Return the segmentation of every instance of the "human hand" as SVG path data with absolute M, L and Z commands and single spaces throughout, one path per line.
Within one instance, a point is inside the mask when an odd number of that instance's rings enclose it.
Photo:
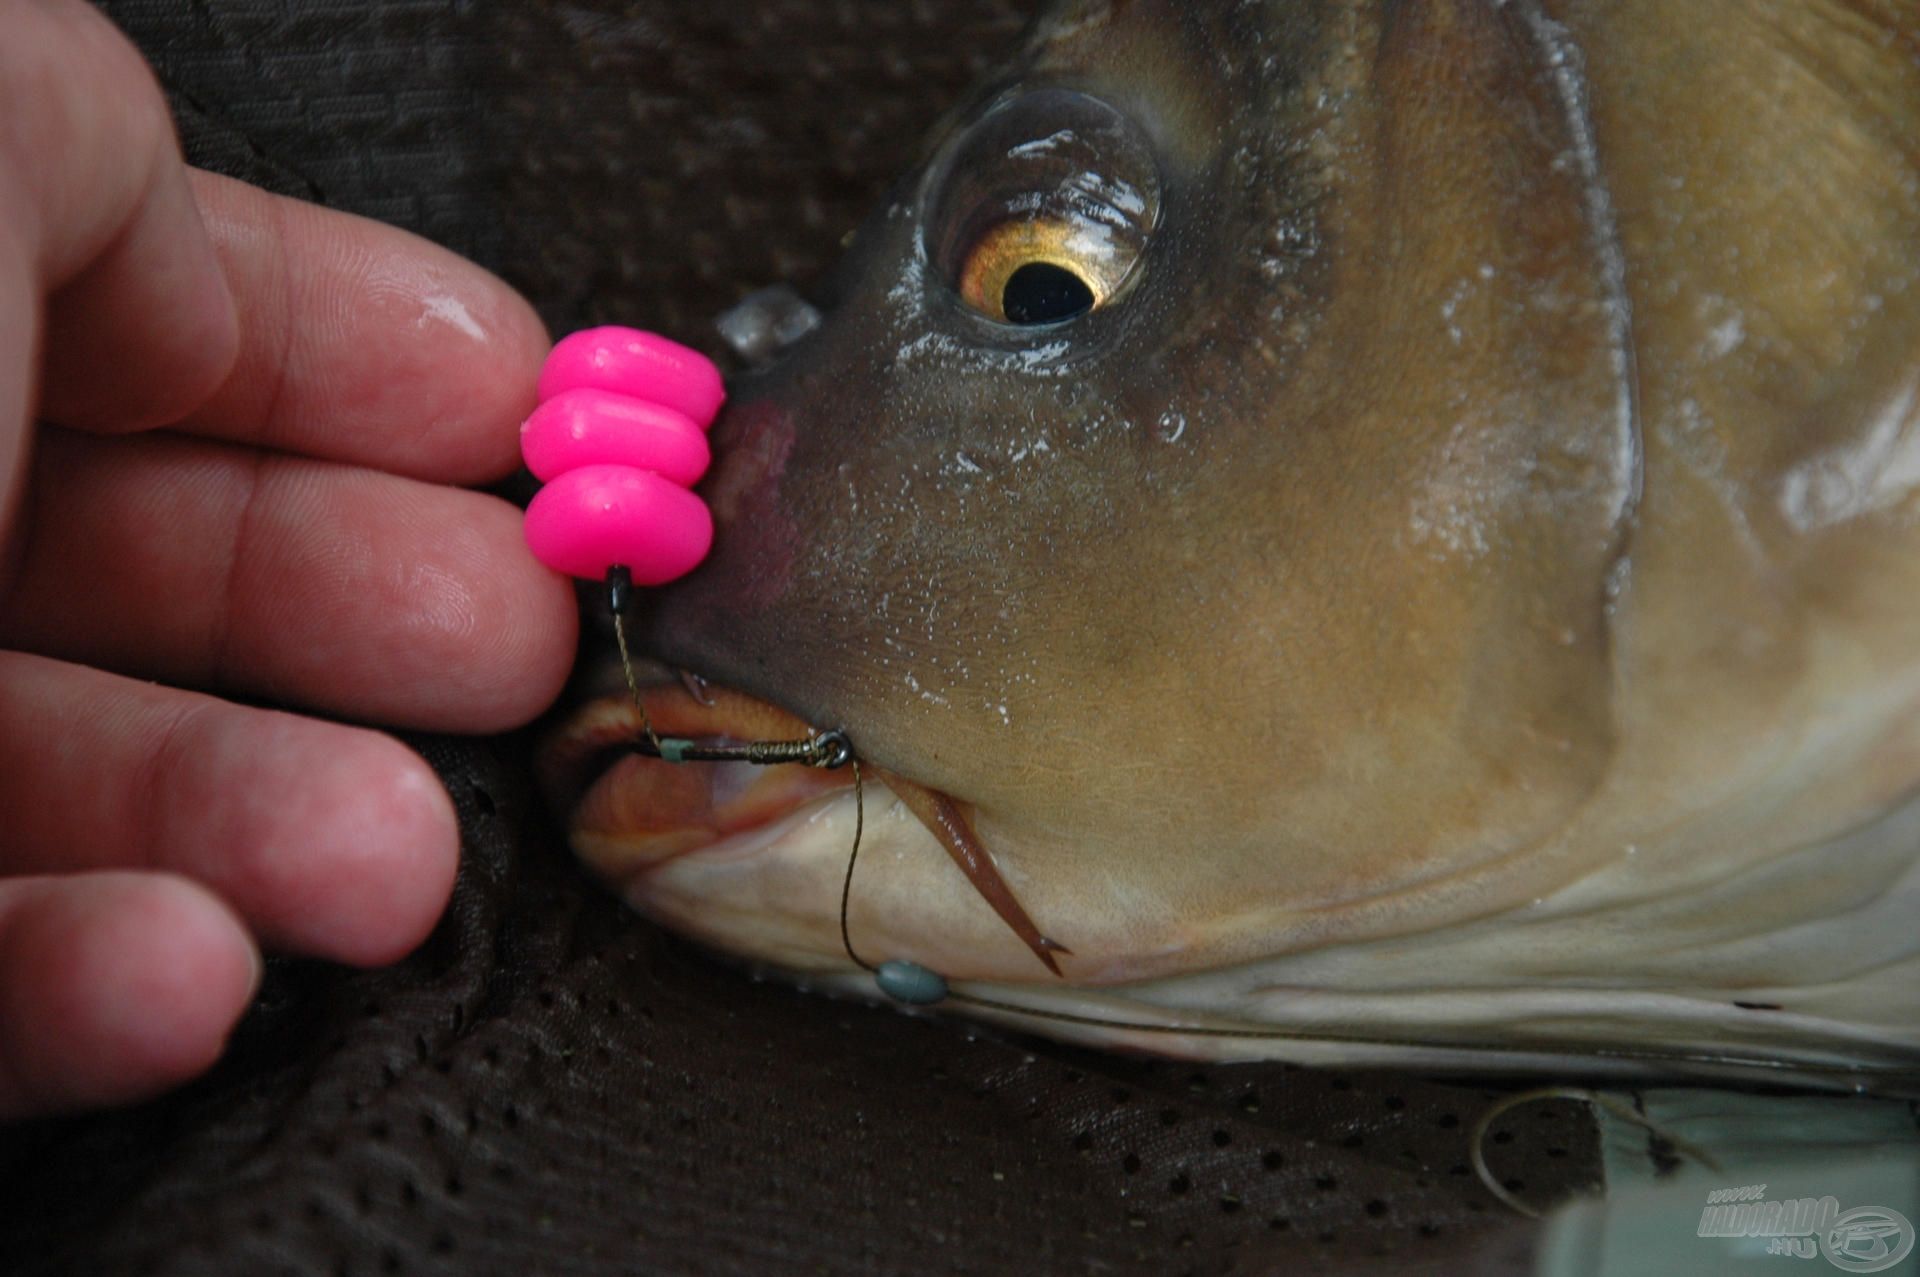
M 0 520 L 0 972 L 0 1118 L 135 1100 L 196 1074 L 213 1062 L 259 980 L 258 944 L 365 965 L 394 961 L 425 937 L 451 891 L 459 844 L 452 806 L 429 767 L 394 740 L 368 730 L 229 703 L 186 686 L 257 696 L 365 721 L 458 732 L 489 732 L 527 721 L 555 696 L 573 656 L 576 620 L 569 586 L 533 563 L 509 504 L 452 487 L 510 473 L 547 340 L 535 315 L 503 284 L 445 251 L 391 228 L 280 198 L 183 166 L 162 97 L 136 50 L 80 0 L 0 0 Z

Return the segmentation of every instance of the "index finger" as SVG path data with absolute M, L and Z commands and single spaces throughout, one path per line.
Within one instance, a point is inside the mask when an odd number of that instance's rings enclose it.
M 170 421 L 204 398 L 230 370 L 236 345 L 233 306 L 196 210 L 159 86 L 136 50 L 91 6 L 74 0 L 0 4 L 0 293 L 0 490 L 18 462 L 33 414 L 92 429 L 135 429 Z
M 534 407 L 538 371 L 549 346 L 543 325 L 529 305 L 501 280 L 445 249 L 394 227 L 274 195 L 230 179 L 195 170 L 191 185 L 239 313 L 241 352 L 228 381 L 180 425 L 202 435 L 439 482 L 472 483 L 499 478 L 518 467 L 519 424 Z

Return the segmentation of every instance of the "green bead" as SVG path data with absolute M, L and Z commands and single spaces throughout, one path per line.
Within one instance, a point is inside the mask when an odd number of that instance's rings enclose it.
M 893 960 L 883 963 L 874 973 L 876 983 L 884 994 L 895 1001 L 911 1005 L 931 1005 L 944 1000 L 948 995 L 948 986 L 945 978 L 933 971 L 910 961 Z

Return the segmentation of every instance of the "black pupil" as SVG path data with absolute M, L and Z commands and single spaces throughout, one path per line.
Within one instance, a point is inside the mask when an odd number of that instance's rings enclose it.
M 1069 269 L 1046 262 L 1031 262 L 1019 267 L 1007 278 L 1002 297 L 1002 308 L 1009 322 L 1021 325 L 1056 323 L 1090 311 L 1094 302 L 1092 290 L 1082 278 Z

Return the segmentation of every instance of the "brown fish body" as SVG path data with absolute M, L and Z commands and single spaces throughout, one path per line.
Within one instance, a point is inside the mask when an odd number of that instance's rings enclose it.
M 1920 697 L 1920 18 L 1899 3 L 1381 3 L 1069 4 L 1042 22 L 1017 62 L 955 115 L 916 174 L 858 237 L 820 328 L 734 390 L 707 490 L 721 525 L 713 560 L 659 600 L 648 643 L 660 658 L 850 734 L 866 758 L 958 802 L 1028 915 L 1071 951 L 1055 981 L 906 812 L 876 801 L 848 924 L 867 955 L 908 958 L 1036 1004 L 1138 1022 L 1251 1026 L 1240 1039 L 1093 1032 L 1093 1037 L 1190 1052 L 1516 1064 L 1590 1054 L 1667 1072 L 1720 1060 L 1899 1069 L 1920 1057 Z M 645 907 L 726 947 L 816 973 L 846 969 L 836 923 L 851 811 L 844 791 L 714 854 L 636 855 L 623 873 Z M 1092 308 L 1049 323 L 1014 322 L 1022 260 L 1080 274 Z M 576 829 L 602 864 L 621 864 L 619 829 Z

